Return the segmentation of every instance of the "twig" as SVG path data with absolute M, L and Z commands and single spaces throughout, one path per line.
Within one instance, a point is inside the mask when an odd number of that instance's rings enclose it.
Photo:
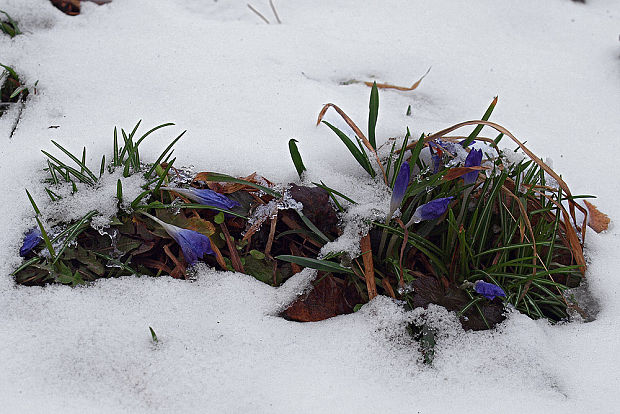
M 222 230 L 225 237 L 228 248 L 230 253 L 230 257 L 234 270 L 241 273 L 245 273 L 243 266 L 235 245 L 225 223 L 221 223 L 220 226 Z
M 248 3 L 247 5 L 249 9 L 253 11 L 256 15 L 260 17 L 266 24 L 270 24 L 269 20 L 262 14 L 252 6 Z
M 360 246 L 364 265 L 364 274 L 368 292 L 369 300 L 373 299 L 378 295 L 377 291 L 374 272 L 374 268 L 372 255 L 372 251 L 370 239 L 370 233 L 361 238 L 360 242 Z
M 282 24 L 282 21 L 281 21 L 274 5 L 272 0 L 269 0 L 270 5 L 277 22 L 279 23 L 277 24 Z
M 270 254 L 273 242 L 275 235 L 277 220 L 277 215 L 271 219 L 269 236 L 267 241 L 265 251 L 265 255 L 270 258 L 272 258 Z

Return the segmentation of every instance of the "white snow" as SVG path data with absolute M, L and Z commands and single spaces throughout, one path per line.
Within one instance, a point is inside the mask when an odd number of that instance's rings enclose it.
M 395 1 L 275 1 L 283 25 L 266 25 L 240 1 L 176 0 L 116 0 L 101 7 L 85 1 L 80 17 L 65 16 L 43 0 L 0 0 L 0 7 L 18 20 L 25 34 L 12 39 L 0 35 L 0 62 L 15 67 L 28 84 L 38 80 L 38 94 L 29 98 L 13 137 L 8 139 L 17 111 L 0 118 L 1 155 L 0 276 L 0 411 L 25 413 L 336 412 L 616 413 L 620 404 L 620 287 L 619 216 L 616 140 L 620 135 L 620 45 L 619 41 L 620 3 L 614 0 L 590 0 L 584 5 L 565 0 Z M 177 125 L 158 131 L 142 144 L 141 159 L 150 162 L 184 129 L 189 130 L 176 147 L 177 164 L 244 177 L 254 171 L 277 183 L 299 182 L 288 153 L 288 139 L 296 138 L 311 181 L 321 180 L 339 191 L 381 209 L 381 194 L 390 194 L 368 178 L 327 126 L 314 126 L 323 103 L 336 103 L 365 131 L 370 89 L 362 84 L 340 85 L 347 80 L 373 80 L 409 86 L 431 66 L 432 70 L 414 92 L 380 91 L 378 142 L 403 135 L 408 125 L 414 137 L 466 120 L 479 118 L 496 94 L 500 99 L 491 119 L 504 125 L 541 157 L 549 157 L 575 194 L 597 194 L 595 204 L 612 218 L 612 228 L 603 234 L 587 233 L 588 285 L 602 307 L 595 322 L 552 325 L 514 313 L 494 332 L 462 332 L 452 315 L 440 309 L 406 314 L 390 299 L 379 297 L 356 313 L 317 323 L 297 324 L 274 316 L 306 287 L 313 273 L 306 270 L 276 290 L 248 276 L 199 268 L 195 282 L 135 277 L 100 281 L 88 287 L 16 288 L 8 274 L 21 262 L 18 252 L 22 234 L 32 225 L 32 212 L 24 187 L 45 209 L 51 209 L 39 181 L 45 177 L 43 149 L 52 150 L 51 138 L 77 153 L 86 145 L 90 164 L 97 171 L 101 154 L 111 155 L 113 126 L 129 129 L 141 118 L 143 130 L 170 120 Z M 427 317 L 442 333 L 433 367 L 424 366 L 404 330 L 406 320 Z M 111 203 L 115 180 L 110 179 L 108 196 L 77 197 L 73 213 L 90 211 L 94 203 Z M 273 21 L 267 1 L 253 0 L 252 4 Z M 160 343 L 152 343 L 148 326 L 156 331 Z M 411 104 L 412 117 L 404 115 Z

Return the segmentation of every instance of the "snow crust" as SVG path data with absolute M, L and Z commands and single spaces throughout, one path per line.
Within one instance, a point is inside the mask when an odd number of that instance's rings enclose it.
M 157 131 L 142 144 L 141 160 L 152 162 L 175 136 L 187 129 L 175 152 L 179 165 L 243 176 L 255 171 L 277 183 L 299 182 L 288 153 L 287 139 L 297 138 L 309 181 L 321 181 L 361 203 L 350 215 L 382 214 L 389 204 L 389 192 L 368 178 L 327 126 L 314 127 L 318 112 L 327 101 L 337 104 L 365 131 L 369 89 L 360 83 L 342 85 L 355 78 L 410 85 L 432 65 L 431 72 L 415 92 L 381 91 L 377 141 L 403 135 L 408 125 L 414 137 L 466 120 L 479 118 L 495 95 L 500 98 L 492 119 L 505 126 L 541 157 L 549 157 L 575 194 L 597 194 L 596 205 L 616 222 L 620 216 L 615 140 L 620 136 L 619 42 L 620 3 L 613 0 L 590 0 L 584 5 L 565 0 L 416 1 L 275 2 L 283 25 L 266 25 L 240 1 L 160 0 L 117 0 L 102 6 L 84 2 L 80 17 L 66 17 L 43 0 L 0 0 L 0 7 L 18 20 L 25 35 L 11 39 L 0 35 L 0 62 L 15 67 L 28 84 L 39 79 L 39 94 L 30 96 L 12 139 L 8 138 L 17 114 L 12 110 L 0 119 L 1 158 L 0 249 L 0 411 L 25 413 L 310 412 L 476 412 L 615 413 L 620 403 L 617 385 L 620 381 L 620 234 L 616 225 L 602 235 L 589 232 L 586 247 L 589 286 L 601 309 L 595 322 L 552 325 L 513 312 L 494 332 L 462 332 L 454 316 L 439 308 L 406 314 L 395 302 L 381 296 L 356 313 L 317 323 L 297 324 L 274 316 L 307 287 L 314 273 L 307 269 L 276 290 L 244 275 L 199 268 L 194 282 L 160 278 L 122 278 L 73 289 L 62 285 L 39 288 L 16 287 L 8 274 L 21 262 L 18 252 L 21 235 L 32 226 L 32 211 L 23 188 L 28 188 L 49 217 L 79 217 L 97 205 L 107 212 L 114 207 L 115 176 L 91 193 L 80 190 L 72 208 L 54 212 L 39 182 L 45 177 L 43 149 L 52 150 L 51 138 L 77 153 L 86 145 L 89 165 L 97 171 L 101 154 L 111 155 L 113 126 L 131 128 L 140 118 L 144 129 L 172 120 L 177 126 Z M 404 330 L 407 322 L 422 317 L 441 332 L 434 364 L 427 368 Z M 350 229 L 331 250 L 354 249 L 356 229 Z M 272 20 L 267 1 L 251 3 Z M 123 183 L 123 192 L 138 191 L 140 183 Z M 156 331 L 160 343 L 152 343 L 148 326 Z

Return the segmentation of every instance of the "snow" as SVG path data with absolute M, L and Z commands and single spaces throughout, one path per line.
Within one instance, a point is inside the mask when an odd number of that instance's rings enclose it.
M 102 6 L 84 2 L 81 16 L 66 17 L 43 0 L 0 0 L 0 7 L 18 20 L 25 35 L 10 39 L 0 35 L 0 62 L 15 67 L 28 84 L 39 79 L 38 94 L 29 98 L 12 139 L 8 139 L 17 111 L 0 117 L 2 192 L 0 213 L 0 357 L 0 405 L 2 412 L 303 412 L 480 412 L 615 413 L 619 404 L 620 355 L 619 229 L 613 224 L 620 216 L 615 141 L 620 134 L 619 43 L 620 4 L 613 0 L 590 0 L 584 5 L 565 0 L 395 1 L 275 1 L 283 25 L 266 25 L 240 1 L 158 0 L 117 0 Z M 244 275 L 199 268 L 194 282 L 136 277 L 100 281 L 83 289 L 60 286 L 33 288 L 15 287 L 8 275 L 18 264 L 21 236 L 32 224 L 32 212 L 24 187 L 50 215 L 88 212 L 94 204 L 109 205 L 115 194 L 113 177 L 95 193 L 78 192 L 73 209 L 53 213 L 39 182 L 45 176 L 42 149 L 55 151 L 50 138 L 78 153 L 86 145 L 89 165 L 97 170 L 101 154 L 111 154 L 113 126 L 129 129 L 141 118 L 144 130 L 170 120 L 177 124 L 156 132 L 142 144 L 141 160 L 152 160 L 184 129 L 189 130 L 176 147 L 177 164 L 244 177 L 254 171 L 277 183 L 299 182 L 288 153 L 287 139 L 296 138 L 311 182 L 319 180 L 363 203 L 356 215 L 387 209 L 389 193 L 368 178 L 327 126 L 314 126 L 323 103 L 336 103 L 365 131 L 369 91 L 363 84 L 340 85 L 349 80 L 373 80 L 409 86 L 432 66 L 432 70 L 414 92 L 381 91 L 377 140 L 403 135 L 408 125 L 414 137 L 466 120 L 479 118 L 495 95 L 500 99 L 491 119 L 508 128 L 540 157 L 550 157 L 574 194 L 597 194 L 595 204 L 612 218 L 612 227 L 603 234 L 587 234 L 588 284 L 601 309 L 595 322 L 554 325 L 513 313 L 496 331 L 462 332 L 453 316 L 440 309 L 407 314 L 388 298 L 379 297 L 356 313 L 317 323 L 297 324 L 277 317 L 277 312 L 307 287 L 312 271 L 304 271 L 277 290 Z M 404 330 L 406 321 L 424 317 L 440 330 L 441 337 L 433 367 L 424 366 Z M 251 2 L 272 20 L 267 1 Z M 339 248 L 351 248 L 353 230 Z M 160 343 L 152 343 L 148 326 L 156 331 Z

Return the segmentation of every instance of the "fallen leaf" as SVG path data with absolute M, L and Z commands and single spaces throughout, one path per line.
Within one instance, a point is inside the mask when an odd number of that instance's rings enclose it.
M 57 8 L 67 15 L 78 15 L 80 12 L 80 0 L 51 0 L 51 3 Z
M 588 226 L 598 233 L 608 229 L 608 226 L 610 222 L 610 218 L 605 214 L 599 211 L 596 206 L 586 200 L 583 200 L 588 210 L 589 215 L 588 220 Z
M 309 293 L 296 301 L 288 308 L 284 311 L 282 316 L 295 321 L 304 322 L 321 321 L 339 315 L 352 313 L 355 305 L 363 301 L 353 286 L 346 286 L 346 282 L 329 274 L 319 273 L 320 282 Z

